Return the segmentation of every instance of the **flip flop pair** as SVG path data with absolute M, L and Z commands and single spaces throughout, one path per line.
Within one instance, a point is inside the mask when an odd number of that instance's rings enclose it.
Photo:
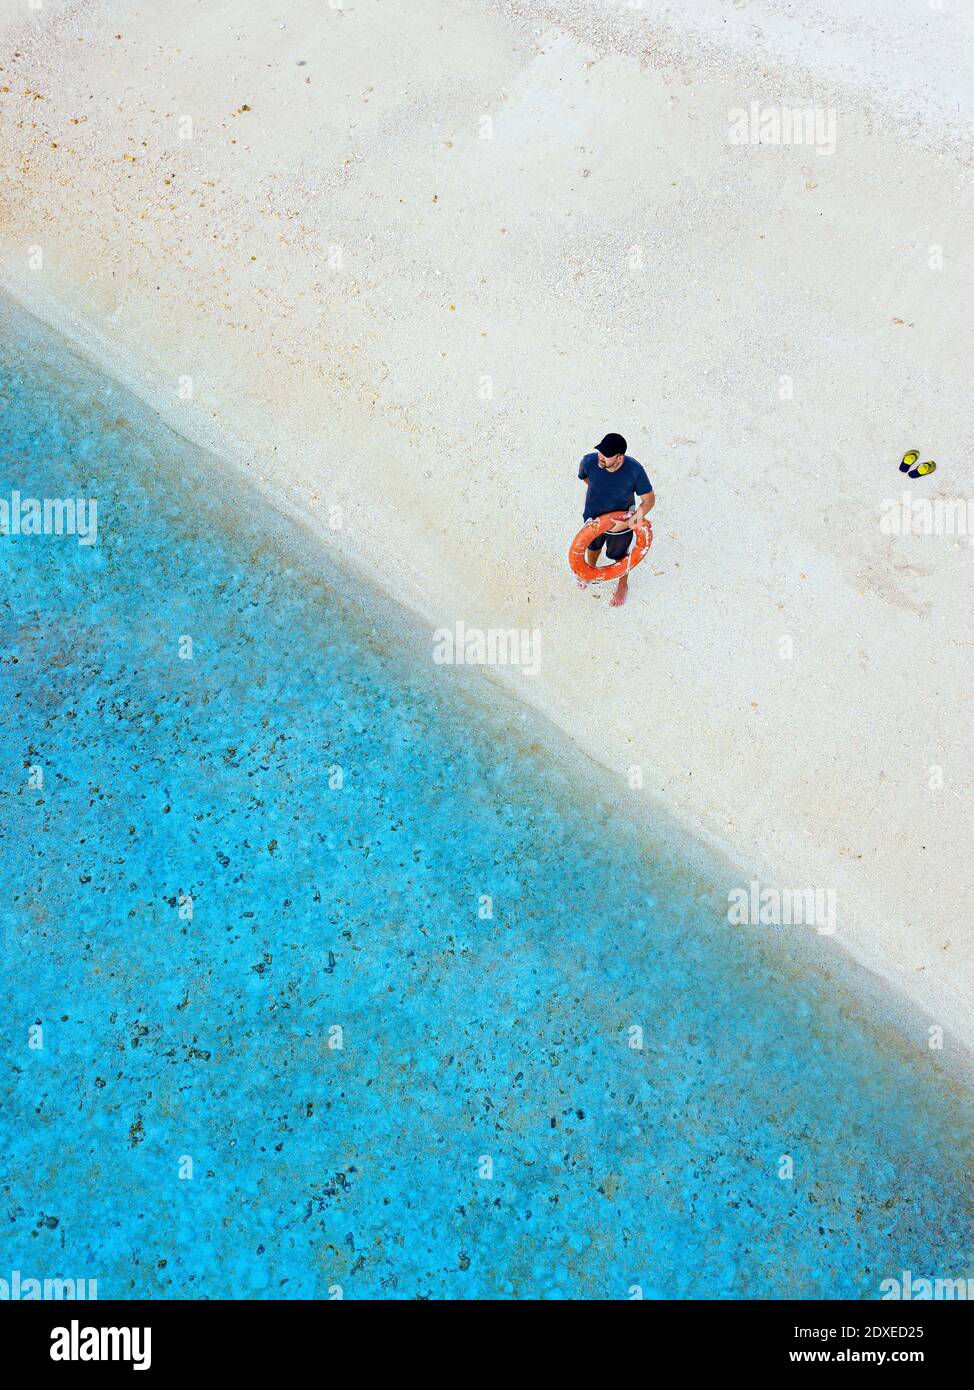
M 906 452 L 899 466 L 901 472 L 907 473 L 909 477 L 914 478 L 926 476 L 934 472 L 937 466 L 933 460 L 923 462 L 918 464 L 919 451 L 912 449 Z

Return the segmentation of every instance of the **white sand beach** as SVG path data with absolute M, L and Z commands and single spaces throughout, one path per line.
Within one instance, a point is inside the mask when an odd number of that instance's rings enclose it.
M 530 629 L 540 634 L 539 670 L 487 669 L 565 730 L 622 785 L 638 764 L 648 797 L 762 883 L 835 890 L 840 944 L 961 1044 L 974 1044 L 974 543 L 953 509 L 927 534 L 891 534 L 880 523 L 897 498 L 972 499 L 974 11 L 959 0 L 644 0 L 239 0 L 235 3 L 2 0 L 0 7 L 1 286 L 151 404 L 176 429 L 250 475 L 272 503 L 313 528 L 352 577 L 359 568 L 430 624 Z M 600 589 L 578 591 L 565 561 L 583 506 L 576 464 L 608 430 L 623 432 L 658 492 L 653 547 L 620 611 Z M 817 113 L 804 142 L 774 135 L 783 109 Z M 939 463 L 934 476 L 910 481 L 896 467 L 908 446 Z M 766 139 L 731 138 L 756 117 Z

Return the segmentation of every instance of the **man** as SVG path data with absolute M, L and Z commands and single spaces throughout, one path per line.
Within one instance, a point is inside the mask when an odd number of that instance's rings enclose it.
M 610 531 L 594 539 L 585 553 L 586 563 L 597 567 L 600 551 L 605 547 L 607 559 L 614 563 L 627 556 L 633 537 L 632 524 L 643 520 L 656 503 L 652 486 L 642 465 L 626 454 L 627 441 L 618 433 L 608 433 L 593 452 L 583 456 L 577 476 L 587 484 L 584 515 L 585 522 L 614 511 L 626 511 L 627 519 L 614 525 Z M 628 574 L 622 574 L 610 601 L 610 606 L 621 606 L 626 600 L 628 589 Z M 634 505 L 637 495 L 640 503 Z

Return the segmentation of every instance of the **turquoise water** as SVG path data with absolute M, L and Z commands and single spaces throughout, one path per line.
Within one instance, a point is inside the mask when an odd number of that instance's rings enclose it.
M 3 1092 L 1 1276 L 95 1278 L 104 1297 L 588 1297 L 746 1297 L 877 1296 L 882 1277 L 973 1274 L 970 1112 L 928 1062 L 871 1025 L 844 990 L 722 921 L 724 893 L 676 838 L 612 811 L 613 788 L 480 677 L 432 664 L 430 637 L 388 606 L 321 579 L 302 540 L 248 496 L 215 492 L 220 472 L 20 313 L 5 307 L 0 318 L 0 494 L 98 498 L 98 545 L 55 536 L 2 538 L 2 872 L 4 1029 L 11 1057 Z M 781 1155 L 793 1158 L 794 1178 L 778 1177 Z M 629 1047 L 631 1025 L 643 1028 L 643 1048 Z

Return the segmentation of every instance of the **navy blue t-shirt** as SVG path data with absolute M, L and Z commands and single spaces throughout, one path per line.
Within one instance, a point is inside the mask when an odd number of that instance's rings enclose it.
M 579 466 L 578 477 L 588 482 L 583 519 L 587 521 L 614 511 L 628 511 L 634 504 L 636 495 L 644 495 L 652 491 L 652 486 L 642 465 L 635 459 L 626 455 L 620 468 L 613 473 L 599 466 L 597 452 L 584 455 Z

